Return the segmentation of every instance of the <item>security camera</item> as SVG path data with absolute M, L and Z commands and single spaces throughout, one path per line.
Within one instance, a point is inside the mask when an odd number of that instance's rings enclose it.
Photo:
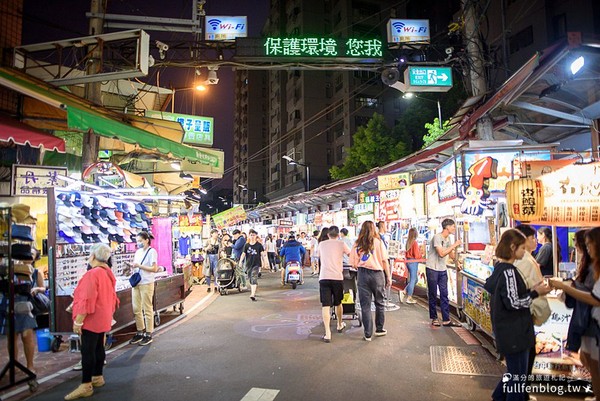
M 169 50 L 169 46 L 167 44 L 157 40 L 156 43 L 156 47 L 161 51 L 167 51 Z
M 450 55 L 454 52 L 454 48 L 453 47 L 449 47 L 445 49 L 445 53 L 448 55 Z
M 218 67 L 214 67 L 210 66 L 207 68 L 209 69 L 207 78 L 206 83 L 207 84 L 214 85 L 218 84 L 219 80 L 218 76 L 217 78 L 217 73 Z

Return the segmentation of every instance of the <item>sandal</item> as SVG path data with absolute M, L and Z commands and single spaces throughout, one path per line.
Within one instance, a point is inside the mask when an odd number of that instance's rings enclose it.
M 340 333 L 344 332 L 342 331 L 346 328 L 346 324 L 347 323 L 343 322 L 342 321 L 341 328 L 337 328 L 337 332 Z
M 439 327 L 441 326 L 440 321 L 437 319 L 432 319 L 431 324 L 432 326 Z
M 448 322 L 444 322 L 442 325 L 445 327 L 462 327 L 462 325 L 454 322 L 452 321 Z
M 327 337 L 323 336 L 322 339 L 325 343 L 330 343 L 331 341 L 331 339 L 329 338 L 325 338 Z

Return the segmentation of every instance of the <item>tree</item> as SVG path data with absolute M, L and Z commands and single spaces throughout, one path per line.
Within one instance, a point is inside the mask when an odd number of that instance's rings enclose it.
M 428 133 L 423 136 L 423 148 L 427 147 L 433 143 L 448 130 L 450 126 L 449 124 L 449 120 L 444 121 L 441 129 L 439 123 L 439 119 L 435 117 L 434 123 L 425 123 L 425 128 L 427 129 Z
M 373 116 L 369 121 L 366 126 L 360 126 L 353 137 L 353 144 L 348 151 L 346 159 L 341 167 L 335 166 L 330 169 L 330 173 L 333 179 L 342 179 L 354 176 L 365 172 L 375 167 L 382 166 L 407 154 L 408 150 L 405 144 L 395 139 L 392 135 L 391 129 L 385 125 L 383 116 L 375 112 Z

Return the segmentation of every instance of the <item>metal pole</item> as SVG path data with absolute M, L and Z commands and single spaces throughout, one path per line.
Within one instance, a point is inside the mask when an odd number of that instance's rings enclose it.
M 174 113 L 175 95 L 175 91 L 176 92 L 175 88 L 172 88 L 171 106 L 171 113 Z
M 437 100 L 438 114 L 439 124 L 439 128 L 442 129 L 443 129 L 442 122 L 442 115 L 440 102 L 441 101 Z
M 307 165 L 305 165 L 306 171 L 306 192 L 310 191 L 310 173 L 309 166 Z

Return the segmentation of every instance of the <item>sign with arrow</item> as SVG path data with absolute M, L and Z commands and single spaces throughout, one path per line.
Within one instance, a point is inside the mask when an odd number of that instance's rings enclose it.
M 409 66 L 408 68 L 409 82 L 410 86 L 443 86 L 452 87 L 453 84 L 452 79 L 452 72 L 450 67 L 436 67 L 414 66 Z

